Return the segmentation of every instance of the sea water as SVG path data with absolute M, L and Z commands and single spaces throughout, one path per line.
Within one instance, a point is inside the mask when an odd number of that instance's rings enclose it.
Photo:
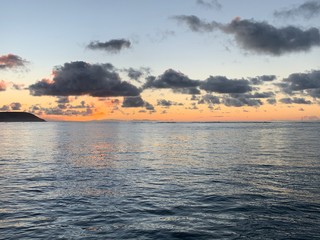
M 0 239 L 320 239 L 320 123 L 277 122 L 273 123 L 168 123 L 146 122 L 91 122 L 85 123 L 48 122 L 44 123 L 0 123 Z

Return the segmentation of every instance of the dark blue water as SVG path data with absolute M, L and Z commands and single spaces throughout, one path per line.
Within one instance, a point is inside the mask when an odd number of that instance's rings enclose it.
M 320 123 L 50 123 L 0 123 L 0 239 L 320 239 Z

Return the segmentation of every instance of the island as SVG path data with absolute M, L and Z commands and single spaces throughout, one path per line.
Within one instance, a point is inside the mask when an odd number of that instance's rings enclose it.
M 0 112 L 0 122 L 45 122 L 45 120 L 38 117 L 30 113 L 26 112 Z

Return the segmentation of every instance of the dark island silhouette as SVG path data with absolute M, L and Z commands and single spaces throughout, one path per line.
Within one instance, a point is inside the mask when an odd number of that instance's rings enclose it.
M 45 120 L 38 117 L 30 113 L 26 112 L 0 112 L 0 122 L 45 122 Z

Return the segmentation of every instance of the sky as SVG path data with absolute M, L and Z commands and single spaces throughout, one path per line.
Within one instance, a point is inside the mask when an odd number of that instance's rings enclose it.
M 0 111 L 28 111 L 49 121 L 133 120 L 181 121 L 320 121 L 320 0 L 168 0 L 27 0 L 0 0 L 1 6 L 0 24 L 2 35 L 0 42 Z

